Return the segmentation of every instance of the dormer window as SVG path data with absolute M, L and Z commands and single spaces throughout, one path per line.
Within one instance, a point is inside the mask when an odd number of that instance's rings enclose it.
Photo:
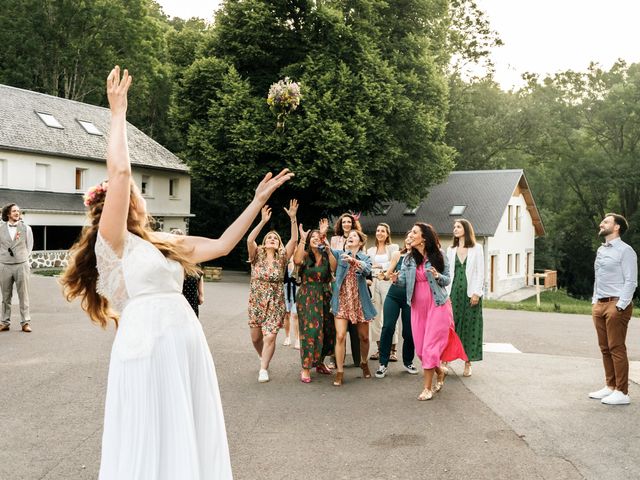
M 454 205 L 451 210 L 449 214 L 449 215 L 454 216 L 461 216 L 464 212 L 466 208 L 466 205 Z
M 36 112 L 36 113 L 39 117 L 48 127 L 60 129 L 64 129 L 64 127 L 60 123 L 53 115 L 45 113 L 40 112 Z
M 417 206 L 413 208 L 409 207 L 408 207 L 404 210 L 403 215 L 416 215 L 417 212 L 420 206 L 420 205 Z
M 87 133 L 93 135 L 101 136 L 103 135 L 101 131 L 91 122 L 88 121 L 78 120 L 78 122 L 84 129 Z

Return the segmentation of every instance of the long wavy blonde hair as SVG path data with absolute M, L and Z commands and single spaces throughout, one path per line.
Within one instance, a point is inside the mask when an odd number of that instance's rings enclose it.
M 89 225 L 83 228 L 80 236 L 69 251 L 70 255 L 68 264 L 60 280 L 63 287 L 65 298 L 69 301 L 80 298 L 82 307 L 87 313 L 93 322 L 105 329 L 110 320 L 114 322 L 117 329 L 119 317 L 110 307 L 107 299 L 98 294 L 96 289 L 98 277 L 95 249 L 99 223 L 107 194 L 103 191 L 89 206 L 88 216 Z M 196 266 L 187 260 L 186 256 L 189 252 L 181 246 L 155 237 L 149 225 L 152 218 L 148 216 L 141 220 L 136 209 L 136 199 L 137 187 L 131 181 L 131 191 L 130 202 L 127 220 L 127 230 L 135 235 L 151 243 L 162 252 L 164 256 L 180 263 L 183 267 L 186 274 L 196 274 L 200 271 Z

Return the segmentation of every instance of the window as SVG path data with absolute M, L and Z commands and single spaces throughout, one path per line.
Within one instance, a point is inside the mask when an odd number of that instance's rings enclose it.
M 150 196 L 151 194 L 151 180 L 150 176 L 146 175 L 142 175 L 141 186 L 141 194 L 145 196 Z
M 408 207 L 404 210 L 403 215 L 416 215 L 417 212 L 420 206 L 420 205 L 417 206 L 413 208 L 409 207 Z
M 7 160 L 1 159 L 0 160 L 0 186 L 5 186 L 7 183 L 7 169 L 6 171 L 7 165 Z
M 46 189 L 50 188 L 50 165 L 44 164 L 36 163 L 36 182 L 35 189 Z
M 508 205 L 507 213 L 508 219 L 508 231 L 513 231 L 513 207 L 512 205 Z
M 449 215 L 456 216 L 461 216 L 464 212 L 466 208 L 466 205 L 454 205 L 451 210 L 449 214 Z
M 515 267 L 514 269 L 516 274 L 519 274 L 520 272 L 520 254 L 515 254 Z
M 521 228 L 521 206 L 516 206 L 515 213 L 515 230 L 520 232 Z
M 392 204 L 390 203 L 380 203 L 375 206 L 372 210 L 372 215 L 380 216 L 383 215 L 387 215 L 389 212 L 391 208 Z
M 177 198 L 179 193 L 179 179 L 175 178 L 169 180 L 169 194 L 170 198 Z
M 36 112 L 39 117 L 48 127 L 60 129 L 64 129 L 64 128 L 54 116 L 50 114 L 38 112 Z
M 512 259 L 513 255 L 512 254 L 508 254 L 507 257 L 507 273 L 508 275 L 512 274 Z
M 78 120 L 78 123 L 83 127 L 86 132 L 92 135 L 102 136 L 102 132 L 91 122 L 87 121 Z
M 87 169 L 81 168 L 76 168 L 75 171 L 75 189 L 81 191 L 85 190 L 86 186 L 85 187 L 86 181 L 86 173 Z

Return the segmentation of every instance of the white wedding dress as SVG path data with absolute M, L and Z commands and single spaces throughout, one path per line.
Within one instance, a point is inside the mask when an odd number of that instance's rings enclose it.
M 106 398 L 100 480 L 206 480 L 231 479 L 232 475 L 225 427 L 215 368 L 200 322 L 182 294 L 183 270 L 181 264 L 167 258 L 150 243 L 128 232 L 122 258 L 118 257 L 99 233 L 95 247 L 99 277 L 97 289 L 121 315 L 111 354 Z

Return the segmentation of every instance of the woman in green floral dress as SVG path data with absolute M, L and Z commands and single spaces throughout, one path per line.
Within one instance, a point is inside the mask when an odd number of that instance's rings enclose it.
M 305 231 L 300 224 L 300 241 L 294 254 L 294 261 L 297 266 L 301 282 L 296 297 L 296 305 L 298 313 L 301 365 L 300 381 L 308 384 L 311 380 L 310 372 L 315 365 L 317 373 L 326 374 L 331 374 L 331 370 L 324 365 L 324 357 L 333 353 L 335 342 L 335 327 L 330 307 L 332 293 L 331 288 L 332 275 L 336 267 L 336 260 L 330 253 L 330 248 L 326 240 L 326 233 L 328 226 L 328 220 L 321 220 L 320 225 L 320 230 Z
M 452 279 L 449 287 L 456 331 L 461 340 L 468 358 L 463 375 L 467 377 L 472 375 L 471 362 L 482 360 L 483 329 L 482 300 L 484 288 L 484 260 L 483 247 L 477 244 L 473 228 L 470 222 L 464 219 L 459 219 L 454 222 L 453 233 L 453 246 L 447 250 L 448 263 L 453 266 L 452 271 Z

